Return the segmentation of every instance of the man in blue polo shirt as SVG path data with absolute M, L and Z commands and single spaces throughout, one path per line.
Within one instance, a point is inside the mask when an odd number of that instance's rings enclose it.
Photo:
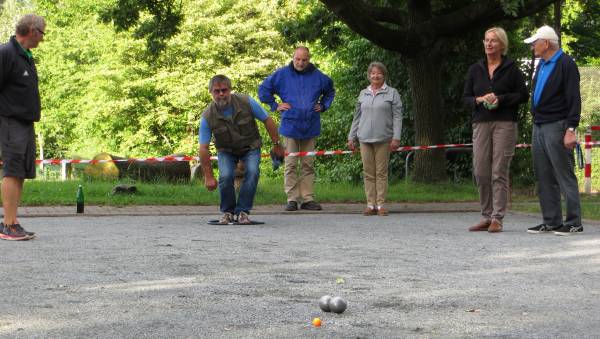
M 259 177 L 259 168 L 262 140 L 255 120 L 261 121 L 265 126 L 274 146 L 272 151 L 280 157 L 284 157 L 284 151 L 280 144 L 280 140 L 276 124 L 256 101 L 247 95 L 236 93 L 230 93 L 232 88 L 230 79 L 223 75 L 216 75 L 209 81 L 209 89 L 213 101 L 202 114 L 199 131 L 199 150 L 206 188 L 211 191 L 217 188 L 217 182 L 214 177 L 210 157 L 209 145 L 212 137 L 218 154 L 220 205 L 222 216 L 218 224 L 228 224 L 236 220 L 239 224 L 250 224 L 249 214 L 253 204 Z M 243 181 L 240 187 L 239 196 L 237 200 L 234 185 L 234 173 L 238 162 L 242 162 L 245 168 Z
M 541 26 L 534 35 L 523 42 L 530 44 L 536 57 L 540 57 L 533 82 L 531 111 L 533 115 L 533 127 L 532 148 L 535 174 L 537 181 L 539 199 L 543 217 L 543 224 L 529 228 L 527 232 L 536 234 L 553 232 L 557 235 L 573 235 L 583 232 L 581 217 L 578 182 L 574 172 L 574 159 L 573 150 L 577 143 L 576 129 L 579 123 L 581 110 L 580 75 L 577 66 L 571 57 L 565 54 L 559 46 L 558 36 L 550 26 Z M 561 204 L 561 191 L 566 201 L 566 217 L 563 222 Z

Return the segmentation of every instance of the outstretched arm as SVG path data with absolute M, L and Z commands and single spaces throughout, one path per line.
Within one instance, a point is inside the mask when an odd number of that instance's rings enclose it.
M 209 144 L 200 144 L 199 153 L 204 180 L 205 186 L 209 191 L 215 190 L 217 186 L 217 182 L 214 176 L 211 163 L 210 158 Z
M 282 157 L 286 154 L 285 153 L 280 143 L 280 137 L 278 131 L 278 129 L 275 123 L 270 116 L 264 121 L 265 127 L 271 139 L 274 146 L 273 145 L 273 150 L 278 156 Z

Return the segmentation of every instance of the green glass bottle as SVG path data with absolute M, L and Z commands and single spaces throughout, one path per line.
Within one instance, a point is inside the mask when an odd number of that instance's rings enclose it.
M 76 196 L 76 207 L 77 205 L 76 212 L 79 213 L 84 213 L 84 197 L 82 185 L 79 185 L 78 188 Z

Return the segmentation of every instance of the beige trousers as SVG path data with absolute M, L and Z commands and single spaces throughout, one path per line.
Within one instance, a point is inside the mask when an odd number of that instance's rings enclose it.
M 285 166 L 284 189 L 287 196 L 287 201 L 305 202 L 314 201 L 314 196 L 313 185 L 315 180 L 314 161 L 314 156 L 297 157 L 293 156 L 285 156 Z M 286 152 L 309 152 L 315 150 L 316 138 L 306 139 L 296 139 L 284 137 L 284 144 Z
M 363 167 L 364 187 L 367 200 L 367 205 L 376 207 L 384 205 L 388 187 L 388 167 L 390 154 L 389 143 L 387 142 L 380 143 L 360 143 L 360 149 Z
M 504 217 L 509 197 L 509 176 L 510 164 L 514 153 L 518 130 L 517 123 L 510 121 L 491 121 L 489 122 L 483 122 L 473 123 L 473 171 L 479 193 L 482 219 L 488 220 L 495 219 L 501 221 Z

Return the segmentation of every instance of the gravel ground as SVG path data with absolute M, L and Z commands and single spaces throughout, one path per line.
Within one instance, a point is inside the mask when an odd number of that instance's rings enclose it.
M 600 226 L 587 224 L 584 234 L 566 237 L 526 234 L 525 229 L 538 223 L 538 218 L 520 215 L 508 215 L 503 234 L 468 233 L 465 228 L 478 219 L 477 213 L 403 213 L 381 218 L 346 214 L 256 215 L 266 225 L 248 226 L 212 226 L 205 223 L 216 216 L 138 216 L 26 218 L 22 220 L 27 227 L 39 233 L 38 238 L 27 242 L 0 242 L 4 258 L 1 279 L 5 292 L 0 298 L 0 337 L 35 338 L 104 338 L 127 337 L 170 338 L 283 338 L 316 337 L 330 338 L 461 337 L 543 338 L 556 337 L 585 338 L 598 337 L 600 332 Z M 324 294 L 343 296 L 348 302 L 348 309 L 342 314 L 323 313 L 316 303 Z M 324 323 L 318 329 L 310 324 L 313 317 L 320 317 Z

